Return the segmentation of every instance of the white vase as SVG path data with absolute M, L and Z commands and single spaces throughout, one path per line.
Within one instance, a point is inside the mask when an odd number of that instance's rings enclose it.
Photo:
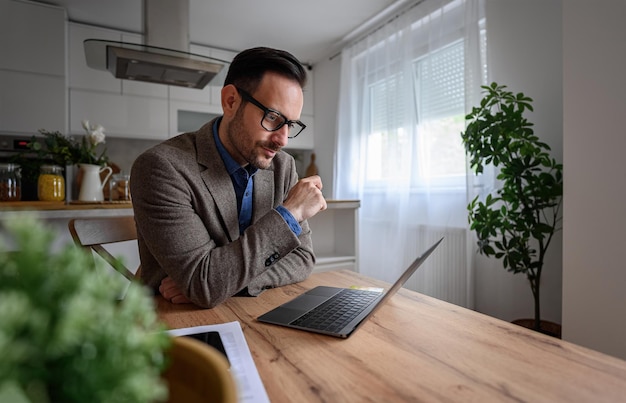
M 82 172 L 82 178 L 79 195 L 79 201 L 104 201 L 103 189 L 104 185 L 111 175 L 112 173 L 112 168 L 107 166 L 103 167 L 98 165 L 90 164 L 78 164 Z M 100 174 L 105 171 L 109 171 L 102 181 Z

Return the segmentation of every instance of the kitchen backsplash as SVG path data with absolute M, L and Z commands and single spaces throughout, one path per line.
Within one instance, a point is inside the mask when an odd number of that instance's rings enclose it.
M 107 137 L 106 140 L 107 155 L 109 156 L 109 161 L 118 165 L 121 171 L 125 173 L 130 173 L 131 168 L 134 161 L 141 153 L 155 145 L 159 144 L 162 141 L 154 140 L 146 140 L 132 139 Z

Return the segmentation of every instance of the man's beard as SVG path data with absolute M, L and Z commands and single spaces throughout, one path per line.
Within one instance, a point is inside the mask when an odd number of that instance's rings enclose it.
M 252 166 L 259 169 L 267 169 L 271 164 L 273 158 L 268 159 L 263 156 L 261 149 L 266 148 L 278 152 L 283 148 L 270 141 L 259 141 L 253 144 L 246 141 L 246 139 L 251 138 L 248 131 L 244 128 L 243 121 L 243 103 L 239 108 L 234 118 L 230 123 L 227 129 L 227 135 L 231 143 L 239 154 Z

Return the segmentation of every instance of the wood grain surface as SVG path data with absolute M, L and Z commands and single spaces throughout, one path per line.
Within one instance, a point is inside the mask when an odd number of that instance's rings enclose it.
M 256 322 L 256 317 L 297 295 L 317 285 L 348 286 L 388 286 L 384 283 L 348 271 L 316 273 L 301 283 L 270 290 L 255 298 L 233 297 L 215 309 L 201 309 L 191 305 L 174 305 L 160 297 L 155 298 L 159 316 L 171 329 L 235 321 L 240 322 L 263 383 L 272 402 L 418 402 L 439 401 L 462 402 L 615 402 L 626 401 L 626 361 L 554 338 L 454 305 L 409 290 L 403 289 L 347 340 Z

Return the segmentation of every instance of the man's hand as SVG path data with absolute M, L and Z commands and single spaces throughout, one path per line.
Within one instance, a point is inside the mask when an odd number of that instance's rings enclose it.
M 328 208 L 321 191 L 322 185 L 321 179 L 317 174 L 300 180 L 291 188 L 283 204 L 299 223 Z
M 166 299 L 173 303 L 178 304 L 184 304 L 191 303 L 183 294 L 173 280 L 168 276 L 161 281 L 159 288 L 160 294 Z

